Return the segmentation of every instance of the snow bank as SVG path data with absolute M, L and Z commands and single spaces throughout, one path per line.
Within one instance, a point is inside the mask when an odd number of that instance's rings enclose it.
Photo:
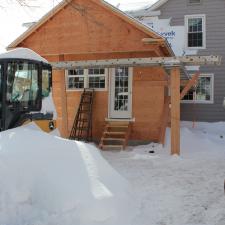
M 66 140 L 38 131 L 30 124 L 27 128 L 22 127 L 0 133 L 0 225 L 11 225 L 97 225 L 124 225 L 129 224 L 133 214 L 133 210 L 128 183 L 104 160 L 98 150 L 93 146 L 88 144 Z
M 116 154 L 111 152 L 103 152 L 104 157 L 129 180 L 133 189 L 133 195 L 137 196 L 136 213 L 134 220 L 132 221 L 132 225 L 225 225 L 225 203 L 224 190 L 225 168 L 225 123 L 196 123 L 194 130 L 191 123 L 184 122 L 181 128 L 181 156 L 170 156 L 170 129 L 167 130 L 166 145 L 164 149 L 160 144 L 152 143 L 147 145 L 130 148 L 129 151 L 124 151 Z
M 8 51 L 4 53 L 0 54 L 0 59 L 8 59 L 12 58 L 14 59 L 18 58 L 19 59 L 23 59 L 34 60 L 46 63 L 48 63 L 48 61 L 44 58 L 42 57 L 32 50 L 27 48 L 15 48 L 15 49 Z

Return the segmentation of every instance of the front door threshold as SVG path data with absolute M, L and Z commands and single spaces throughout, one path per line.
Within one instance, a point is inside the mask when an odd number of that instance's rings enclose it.
M 124 121 L 131 122 L 135 122 L 135 118 L 105 118 L 105 121 L 108 122 L 112 121 L 113 122 L 119 122 Z

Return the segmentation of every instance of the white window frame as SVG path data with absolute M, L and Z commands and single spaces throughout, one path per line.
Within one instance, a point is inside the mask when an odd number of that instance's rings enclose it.
M 193 15 L 185 15 L 185 41 L 186 49 L 195 50 L 202 49 L 206 49 L 206 15 L 204 14 L 195 14 Z M 189 47 L 188 44 L 188 23 L 189 19 L 194 19 L 196 18 L 201 18 L 202 20 L 202 24 L 203 40 L 203 46 L 201 47 Z
M 191 104 L 195 103 L 200 104 L 214 104 L 214 74 L 210 73 L 203 73 L 201 74 L 200 74 L 199 78 L 204 77 L 210 77 L 211 79 L 211 99 L 209 100 L 194 100 L 196 99 L 192 100 L 182 100 L 181 103 Z
M 89 88 L 89 79 L 90 75 L 88 73 L 88 69 L 84 69 L 84 75 L 78 75 L 75 77 L 84 77 L 84 88 L 69 88 L 69 79 L 68 70 L 65 70 L 66 89 L 66 91 L 70 92 L 73 91 L 83 91 L 85 87 L 86 88 Z M 107 91 L 108 85 L 108 69 L 106 68 L 104 68 L 105 72 L 105 74 L 103 75 L 99 74 L 101 75 L 91 75 L 91 77 L 98 77 L 102 76 L 102 77 L 104 76 L 105 78 L 105 88 L 94 88 L 95 91 Z

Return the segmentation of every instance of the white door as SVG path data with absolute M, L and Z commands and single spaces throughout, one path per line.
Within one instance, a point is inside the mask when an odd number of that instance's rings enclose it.
M 133 68 L 123 67 L 119 67 L 121 68 L 116 68 L 112 69 L 111 73 L 110 88 L 110 107 L 109 105 L 110 111 L 110 118 L 115 118 L 119 119 L 119 118 L 123 119 L 127 118 L 127 119 L 132 117 L 132 84 Z

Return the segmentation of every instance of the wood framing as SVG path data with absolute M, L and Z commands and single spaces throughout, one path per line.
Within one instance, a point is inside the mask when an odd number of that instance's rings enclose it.
M 93 137 L 96 142 L 100 142 L 104 129 L 106 119 L 115 120 L 133 121 L 129 128 L 129 141 L 136 143 L 147 143 L 151 141 L 164 141 L 169 109 L 169 103 L 167 89 L 171 84 L 171 154 L 180 154 L 180 135 L 179 131 L 180 109 L 180 74 L 184 79 L 188 79 L 183 69 L 185 65 L 202 65 L 206 64 L 217 65 L 222 61 L 220 56 L 195 56 L 175 57 L 166 40 L 152 30 L 104 1 L 98 0 L 65 0 L 51 12 L 44 17 L 36 24 L 11 44 L 8 48 L 23 47 L 30 48 L 49 61 L 53 67 L 53 95 L 58 116 L 57 121 L 62 136 L 67 137 L 72 127 L 79 106 L 80 98 L 84 88 L 95 88 L 95 95 L 93 103 Z M 116 113 L 110 113 L 111 106 Z M 168 75 L 171 69 L 171 82 Z M 129 72 L 132 68 L 132 80 Z M 100 73 L 102 69 L 106 73 Z M 115 77 L 118 79 L 110 79 Z
M 184 97 L 193 86 L 197 84 L 199 76 L 200 76 L 200 72 L 199 72 L 195 74 L 194 74 L 191 79 L 191 80 L 188 81 L 188 82 L 182 91 L 180 95 L 180 97 L 181 101 Z
M 65 61 L 55 62 L 51 63 L 54 69 L 63 69 L 78 68 L 76 67 L 83 68 L 93 68 L 101 66 L 107 68 L 119 66 L 137 67 L 144 66 L 162 66 L 167 67 L 185 65 L 183 66 L 198 65 L 220 65 L 221 63 L 221 57 L 219 56 L 184 56 L 180 57 L 163 57 L 135 58 L 114 59 L 100 60 L 96 60 L 74 61 Z
M 176 155 L 180 155 L 180 69 L 179 67 L 175 67 L 171 69 L 171 154 L 173 155 L 178 154 Z

